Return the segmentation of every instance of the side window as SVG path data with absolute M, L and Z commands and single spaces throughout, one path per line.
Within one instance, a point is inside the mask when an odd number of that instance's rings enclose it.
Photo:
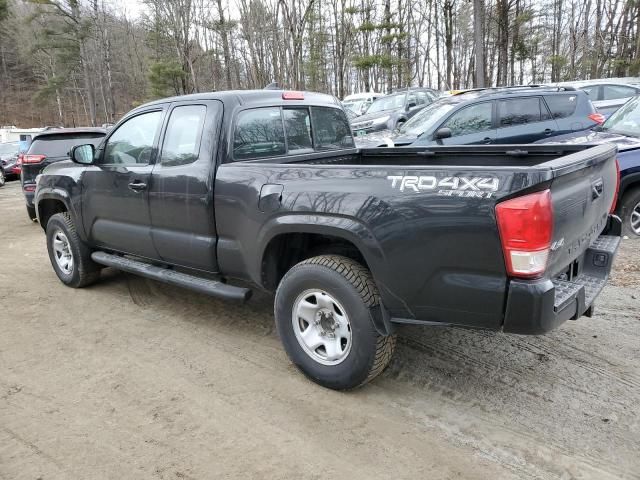
M 576 109 L 577 101 L 577 95 L 573 94 L 559 94 L 555 95 L 543 96 L 554 119 L 566 118 L 572 116 Z
M 408 96 L 406 105 L 410 105 L 413 104 L 413 106 L 417 106 L 418 105 L 418 101 L 417 96 L 415 93 L 412 93 L 408 95 Z
M 100 163 L 105 164 L 142 165 L 148 164 L 152 158 L 154 143 L 162 118 L 163 113 L 160 111 L 155 111 L 136 116 L 126 121 L 111 135 L 106 144 L 103 157 Z
M 498 116 L 499 120 L 498 127 L 508 127 L 532 123 L 541 121 L 541 112 L 540 101 L 538 97 L 525 97 L 502 100 L 498 100 Z
M 636 91 L 634 88 L 625 86 L 617 85 L 605 85 L 603 88 L 603 100 L 609 100 L 625 98 L 630 97 L 636 95 Z
M 424 92 L 420 91 L 416 93 L 417 99 L 417 104 L 420 105 L 426 105 L 431 103 L 431 99 L 430 98 L 426 92 Z
M 259 108 L 243 111 L 238 114 L 233 140 L 233 155 L 235 160 L 243 160 L 286 154 L 284 132 L 281 114 L 279 106 L 271 108 Z
M 355 147 L 349 124 L 345 114 L 341 109 L 325 107 L 312 107 L 312 119 L 314 143 L 316 150 L 326 150 L 347 148 L 351 148 Z
M 595 101 L 598 100 L 598 89 L 601 87 L 598 85 L 592 85 L 594 86 L 590 86 L 581 88 L 581 90 L 588 94 L 591 101 Z
M 449 128 L 452 133 L 452 137 L 480 132 L 487 131 L 492 129 L 492 106 L 491 102 L 484 102 L 464 108 L 454 114 L 447 120 L 443 126 Z
M 313 147 L 311 135 L 311 125 L 309 111 L 307 108 L 284 108 L 283 113 L 288 149 L 288 153 L 302 153 L 312 151 Z
M 160 160 L 161 164 L 167 166 L 172 166 L 188 164 L 196 160 L 199 155 L 201 138 L 206 114 L 206 107 L 203 105 L 189 105 L 175 107 L 172 111 L 168 122 Z

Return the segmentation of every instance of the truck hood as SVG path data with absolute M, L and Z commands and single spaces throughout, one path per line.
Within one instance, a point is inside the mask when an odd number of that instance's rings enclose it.
M 620 150 L 640 147 L 640 138 L 623 135 L 604 131 L 586 130 L 549 138 L 535 142 L 537 144 L 586 144 L 584 143 L 594 144 L 613 143 L 617 145 Z

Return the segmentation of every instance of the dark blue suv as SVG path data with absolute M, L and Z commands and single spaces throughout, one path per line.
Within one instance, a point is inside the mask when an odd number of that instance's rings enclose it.
M 604 117 L 597 113 L 587 94 L 569 87 L 526 86 L 493 88 L 471 90 L 438 100 L 425 108 L 394 131 L 388 131 L 357 138 L 356 144 L 361 147 L 388 146 L 402 146 L 478 144 L 517 144 L 530 143 L 541 139 L 592 128 L 603 121 Z
M 631 99 L 611 115 L 604 124 L 587 131 L 570 134 L 539 142 L 538 143 L 592 144 L 613 143 L 619 147 L 618 159 L 620 174 L 620 180 L 618 200 L 616 211 L 623 221 L 623 231 L 629 238 L 640 239 L 640 95 Z

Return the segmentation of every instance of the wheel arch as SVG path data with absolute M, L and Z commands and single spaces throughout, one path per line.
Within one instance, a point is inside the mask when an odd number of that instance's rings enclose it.
M 38 192 L 37 196 L 34 203 L 37 217 L 40 224 L 44 231 L 46 229 L 47 223 L 50 218 L 57 213 L 68 212 L 75 221 L 74 215 L 68 193 L 59 189 L 52 189 L 48 188 Z
M 301 215 L 279 217 L 275 223 L 265 227 L 257 242 L 259 252 L 255 269 L 262 287 L 271 291 L 275 290 L 287 270 L 297 263 L 317 255 L 328 254 L 339 254 L 359 262 L 369 269 L 375 280 L 378 267 L 384 259 L 382 251 L 376 240 L 366 226 L 354 219 L 334 216 Z

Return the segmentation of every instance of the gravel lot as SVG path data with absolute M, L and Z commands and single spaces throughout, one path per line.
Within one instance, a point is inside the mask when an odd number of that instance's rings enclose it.
M 413 479 L 640 479 L 640 244 L 626 239 L 617 260 L 615 274 L 599 300 L 595 318 L 570 322 L 543 338 L 449 328 L 406 328 L 400 331 L 398 351 L 388 370 L 371 385 L 347 394 L 324 390 L 300 376 L 286 358 L 274 330 L 270 297 L 261 297 L 242 307 L 106 269 L 101 282 L 82 291 L 65 288 L 57 279 L 49 263 L 41 227 L 28 221 L 18 183 L 13 181 L 0 190 L 0 291 L 4 292 L 0 312 L 0 479 L 142 479 L 280 478 Z

